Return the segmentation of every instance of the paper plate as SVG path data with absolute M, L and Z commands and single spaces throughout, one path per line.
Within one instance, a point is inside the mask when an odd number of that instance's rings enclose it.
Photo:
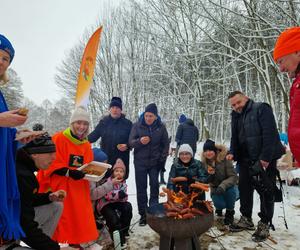
M 108 169 L 112 168 L 113 167 L 109 164 L 95 161 L 92 161 L 92 162 L 85 164 L 79 168 L 77 169 L 80 171 L 89 166 L 90 165 L 97 166 L 102 169 L 104 168 L 106 169 L 103 173 L 103 174 L 99 176 L 100 175 L 96 175 L 86 174 L 84 178 L 85 179 L 91 181 L 96 182 L 100 181 L 105 175 Z

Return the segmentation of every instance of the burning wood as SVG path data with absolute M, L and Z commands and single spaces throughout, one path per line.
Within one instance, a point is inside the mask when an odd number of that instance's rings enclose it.
M 180 185 L 177 185 L 180 189 L 177 193 L 172 190 L 165 188 L 162 189 L 164 193 L 160 196 L 167 195 L 167 201 L 163 204 L 166 211 L 166 215 L 169 217 L 172 217 L 176 219 L 186 219 L 193 218 L 198 215 L 203 215 L 206 213 L 213 213 L 212 201 L 195 200 L 199 195 L 200 193 L 209 191 L 209 186 L 210 185 L 198 182 L 193 183 L 189 186 L 191 191 L 189 194 L 185 194 L 182 190 Z M 172 180 L 175 184 L 182 181 L 184 177 L 177 177 Z

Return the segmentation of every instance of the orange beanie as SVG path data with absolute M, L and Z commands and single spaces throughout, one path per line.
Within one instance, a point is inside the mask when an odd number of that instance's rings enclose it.
M 276 42 L 273 54 L 273 57 L 276 63 L 280 57 L 299 51 L 300 51 L 300 27 L 290 27 L 282 32 L 279 36 Z

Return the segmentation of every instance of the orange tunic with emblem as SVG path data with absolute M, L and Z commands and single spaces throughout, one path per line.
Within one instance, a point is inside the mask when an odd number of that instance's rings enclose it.
M 61 243 L 77 244 L 89 242 L 97 239 L 98 235 L 94 217 L 90 194 L 89 182 L 83 179 L 79 180 L 74 180 L 70 177 L 51 174 L 56 170 L 65 167 L 71 169 L 75 169 L 79 167 L 83 164 L 91 162 L 93 159 L 93 154 L 90 143 L 86 141 L 82 143 L 74 138 L 74 141 L 70 134 L 66 136 L 66 130 L 53 136 L 52 138 L 56 146 L 56 158 L 48 170 L 40 170 L 37 177 L 40 184 L 40 192 L 44 192 L 50 189 L 54 192 L 60 189 L 66 190 L 67 195 L 64 201 L 64 207 L 63 212 L 53 237 L 54 240 Z

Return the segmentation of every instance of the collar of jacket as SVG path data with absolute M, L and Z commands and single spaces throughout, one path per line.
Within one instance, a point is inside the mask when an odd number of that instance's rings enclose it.
M 63 131 L 63 135 L 68 138 L 71 142 L 77 145 L 83 144 L 89 141 L 86 138 L 82 140 L 80 140 L 76 138 L 72 135 L 70 127 L 67 128 L 67 129 Z
M 34 161 L 33 160 L 27 152 L 22 148 L 20 148 L 17 152 L 16 161 L 22 165 L 26 166 L 27 170 L 28 169 L 32 172 L 38 171 L 39 170 L 35 165 Z

